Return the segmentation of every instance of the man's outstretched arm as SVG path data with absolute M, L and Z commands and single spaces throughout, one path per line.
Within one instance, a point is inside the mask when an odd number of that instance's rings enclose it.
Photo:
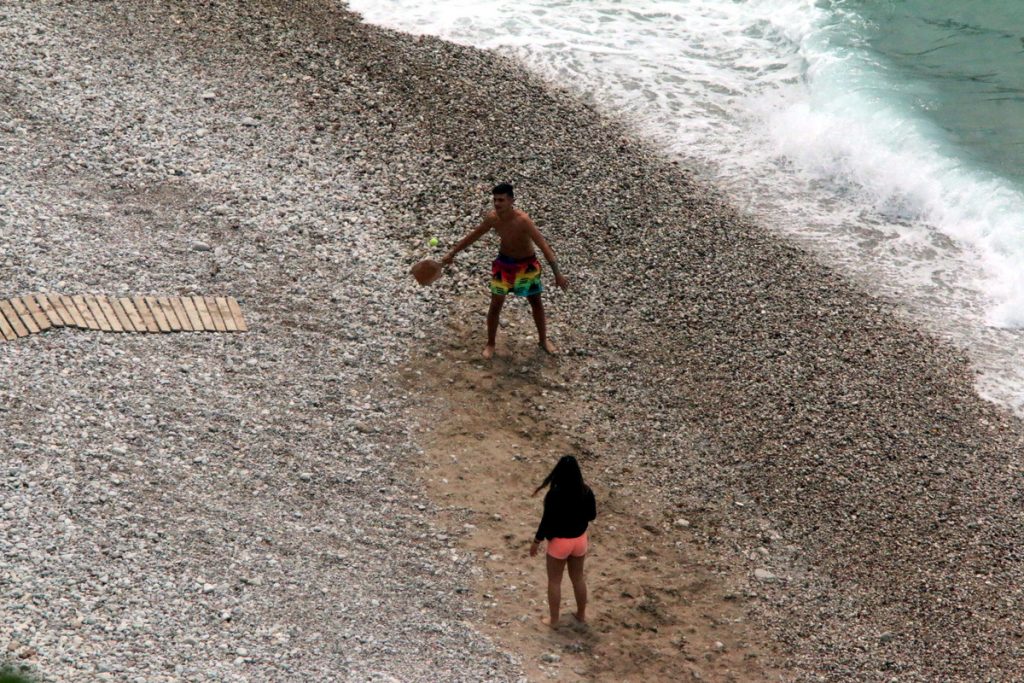
M 489 220 L 485 220 L 464 237 L 456 243 L 442 259 L 441 263 L 445 265 L 450 265 L 458 252 L 468 247 L 488 232 L 491 228 Z
M 568 285 L 568 281 L 561 272 L 554 252 L 531 220 L 528 225 L 528 230 L 532 240 L 542 252 L 545 258 L 549 264 L 555 277 L 556 284 L 563 289 L 567 289 Z

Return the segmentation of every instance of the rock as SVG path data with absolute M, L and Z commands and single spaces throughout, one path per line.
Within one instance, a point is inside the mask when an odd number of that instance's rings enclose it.
M 759 581 L 768 583 L 777 581 L 778 577 L 769 570 L 761 568 L 754 569 L 754 577 Z
M 451 396 L 430 373 L 451 377 L 481 369 L 461 351 L 477 339 L 486 309 L 476 288 L 489 254 L 477 244 L 434 289 L 413 289 L 404 274 L 429 234 L 451 245 L 474 220 L 493 174 L 523 177 L 524 201 L 579 286 L 549 298 L 556 343 L 575 352 L 550 363 L 534 358 L 530 315 L 509 305 L 508 355 L 488 370 L 495 396 L 514 383 L 529 385 L 509 403 L 544 403 L 543 427 L 516 419 L 509 427 L 538 453 L 578 431 L 595 446 L 582 462 L 599 491 L 599 510 L 628 484 L 642 483 L 645 509 L 675 511 L 662 523 L 727 574 L 711 596 L 742 579 L 734 551 L 763 545 L 750 566 L 795 564 L 791 595 L 745 590 L 770 632 L 792 639 L 793 678 L 855 680 L 862 674 L 941 681 L 952 661 L 961 680 L 1016 680 L 1019 607 L 1004 604 L 1020 584 L 1020 425 L 1010 414 L 978 399 L 970 365 L 959 351 L 913 328 L 911 316 L 865 294 L 802 248 L 732 210 L 706 182 L 626 136 L 622 126 L 542 83 L 507 57 L 375 29 L 334 3 L 233 2 L 3 3 L 0 42 L 3 169 L 0 264 L 7 291 L 233 294 L 251 319 L 250 335 L 112 335 L 67 328 L 0 345 L 0 420 L 6 452 L 0 536 L 9 637 L 39 648 L 48 680 L 87 681 L 102 660 L 119 680 L 319 680 L 342 667 L 352 680 L 517 680 L 523 673 L 511 656 L 465 621 L 474 600 L 454 594 L 495 562 L 470 561 L 463 538 L 436 540 L 437 524 L 478 519 L 499 537 L 525 520 L 490 521 L 488 506 L 449 512 L 450 500 L 411 507 L 423 411 L 444 411 Z M 888 669 L 875 610 L 850 610 L 863 604 L 905 606 L 898 664 Z M 1014 334 L 990 329 L 992 345 L 1019 355 Z M 682 511 L 697 515 L 709 533 L 680 534 Z M 241 633 L 253 638 L 252 657 L 232 668 Z M 526 583 L 513 568 L 493 586 Z M 217 245 L 216 259 L 192 247 L 194 240 Z M 657 659 L 688 679 L 688 663 Z M 536 473 L 532 455 L 513 466 Z M 726 623 L 716 636 L 735 642 Z

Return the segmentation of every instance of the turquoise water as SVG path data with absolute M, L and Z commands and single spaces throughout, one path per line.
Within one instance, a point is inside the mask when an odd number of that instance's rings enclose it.
M 982 375 L 981 392 L 1024 411 L 1024 204 L 1024 0 L 434 0 L 348 0 L 370 22 L 507 53 L 545 77 L 599 104 L 724 190 L 736 206 L 771 227 L 808 245 L 873 291 L 892 297 L 910 314 L 969 350 Z
M 862 45 L 876 54 L 874 69 L 893 72 L 889 89 L 878 92 L 879 97 L 899 98 L 906 108 L 932 120 L 948 135 L 947 140 L 963 158 L 1024 186 L 1024 2 L 987 0 L 900 0 L 835 3 L 863 18 L 842 29 L 851 45 Z

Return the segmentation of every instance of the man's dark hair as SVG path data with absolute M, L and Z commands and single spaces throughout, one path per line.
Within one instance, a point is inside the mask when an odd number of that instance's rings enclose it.
M 514 189 L 512 184 L 508 183 L 500 183 L 494 187 L 492 191 L 492 195 L 506 195 L 510 197 L 510 198 L 514 198 Z

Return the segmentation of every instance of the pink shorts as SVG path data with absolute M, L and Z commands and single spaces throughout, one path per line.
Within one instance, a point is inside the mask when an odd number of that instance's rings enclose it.
M 552 538 L 548 543 L 547 550 L 547 554 L 555 559 L 564 560 L 571 556 L 574 557 L 584 557 L 588 549 L 588 540 L 586 532 L 580 536 L 575 538 Z

